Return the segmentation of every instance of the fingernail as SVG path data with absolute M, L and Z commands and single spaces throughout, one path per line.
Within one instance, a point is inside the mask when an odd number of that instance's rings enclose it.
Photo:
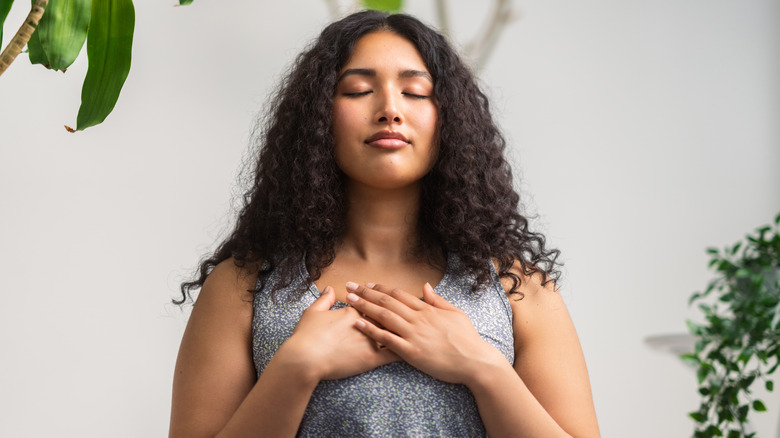
M 366 326 L 365 322 L 361 320 L 357 320 L 356 323 L 356 325 L 357 327 L 362 329 L 362 328 L 366 327 Z
M 358 296 L 352 293 L 348 293 L 346 297 L 349 302 L 353 303 L 357 301 L 358 301 Z
M 324 295 L 329 293 L 332 288 L 329 286 L 327 286 L 322 292 L 321 290 L 321 295 Z
M 358 289 L 359 285 L 356 283 L 350 281 L 346 283 L 346 288 L 349 290 L 354 291 Z
M 377 285 L 374 283 L 366 283 L 365 286 L 371 289 L 372 289 Z

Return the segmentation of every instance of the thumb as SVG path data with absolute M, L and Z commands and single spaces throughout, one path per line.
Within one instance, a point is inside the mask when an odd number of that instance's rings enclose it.
M 423 287 L 423 295 L 424 301 L 428 304 L 438 308 L 449 310 L 453 310 L 457 308 L 446 300 L 434 292 L 433 288 L 427 281 Z
M 309 307 L 310 309 L 315 310 L 326 311 L 330 309 L 335 303 L 335 292 L 333 288 L 329 286 L 327 286 L 320 296 Z

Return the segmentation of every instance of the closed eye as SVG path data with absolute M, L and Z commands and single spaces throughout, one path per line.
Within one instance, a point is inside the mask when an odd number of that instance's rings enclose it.
M 401 93 L 404 95 L 412 98 L 419 99 L 426 99 L 430 97 L 431 96 L 417 94 L 405 92 L 406 93 Z
M 349 97 L 358 97 L 370 94 L 373 91 L 362 91 L 364 92 L 345 93 L 343 93 L 344 96 Z

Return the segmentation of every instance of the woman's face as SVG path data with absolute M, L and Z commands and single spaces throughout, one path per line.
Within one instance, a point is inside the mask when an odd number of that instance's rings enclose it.
M 430 170 L 437 155 L 437 107 L 433 95 L 433 81 L 420 55 L 412 43 L 393 32 L 381 31 L 368 34 L 359 39 L 350 58 L 341 71 L 335 94 L 332 115 L 332 127 L 335 140 L 335 159 L 352 184 L 359 184 L 382 189 L 402 188 L 416 183 Z

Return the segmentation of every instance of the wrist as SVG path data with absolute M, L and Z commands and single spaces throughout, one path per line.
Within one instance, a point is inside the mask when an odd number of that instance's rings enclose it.
M 267 366 L 273 364 L 283 370 L 297 381 L 308 386 L 316 386 L 322 379 L 324 372 L 320 366 L 307 360 L 307 355 L 303 352 L 298 350 L 295 345 L 285 342 L 280 347 Z
M 471 365 L 465 379 L 464 383 L 472 392 L 476 394 L 483 391 L 489 391 L 502 381 L 508 376 L 517 377 L 515 370 L 502 354 L 496 350 L 496 354 L 482 357 Z

